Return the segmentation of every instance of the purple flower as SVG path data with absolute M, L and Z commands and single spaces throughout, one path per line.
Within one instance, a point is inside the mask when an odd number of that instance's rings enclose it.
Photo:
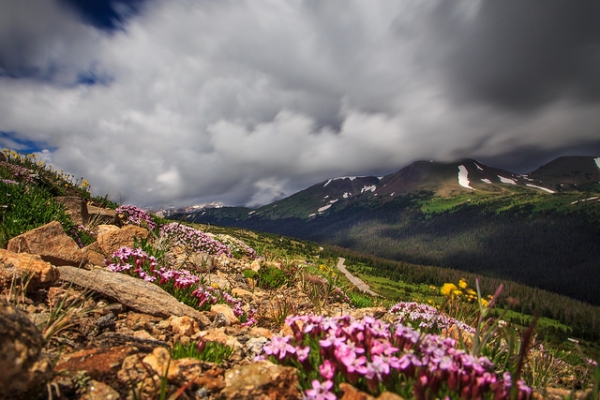
M 329 360 L 325 360 L 319 367 L 319 371 L 321 375 L 324 378 L 328 380 L 333 380 L 336 370 L 335 365 Z
M 288 353 L 293 355 L 297 349 L 288 343 L 290 338 L 289 336 L 283 337 L 277 336 L 273 336 L 270 343 L 264 346 L 263 351 L 268 355 L 272 355 L 277 357 L 282 361 Z
M 336 398 L 335 394 L 330 391 L 333 387 L 333 381 L 327 380 L 322 383 L 317 380 L 312 380 L 312 389 L 307 389 L 305 392 L 306 395 L 305 399 L 310 400 L 335 400 Z
M 296 354 L 299 361 L 301 362 L 305 361 L 308 357 L 310 351 L 310 347 L 306 346 L 301 346 L 303 347 L 297 347 L 296 350 Z

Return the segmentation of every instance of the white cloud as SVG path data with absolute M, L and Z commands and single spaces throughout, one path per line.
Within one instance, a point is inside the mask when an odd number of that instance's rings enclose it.
M 26 6 L 11 8 L 18 36 L 27 38 L 28 50 L 20 59 L 11 48 L 17 39 L 0 41 L 0 62 L 62 71 L 50 79 L 15 79 L 0 75 L 0 131 L 13 131 L 55 149 L 48 155 L 57 166 L 91 181 L 95 194 L 116 194 L 118 200 L 153 206 L 219 201 L 231 204 L 262 204 L 335 175 L 391 172 L 418 158 L 450 159 L 460 155 L 481 156 L 502 154 L 514 146 L 546 143 L 549 148 L 567 143 L 563 131 L 574 124 L 584 124 L 568 139 L 589 137 L 600 118 L 596 105 L 584 107 L 559 101 L 526 118 L 479 103 L 458 103 L 453 96 L 441 63 L 446 51 L 430 22 L 439 2 L 422 1 L 376 2 L 361 0 L 317 2 L 260 0 L 249 2 L 156 1 L 148 3 L 144 13 L 127 21 L 122 31 L 104 34 L 81 22 L 54 2 L 46 1 L 32 14 Z M 107 80 L 94 86 L 76 85 L 77 75 L 91 72 Z M 463 24 L 477 18 L 478 7 L 457 7 L 457 20 Z M 9 30 L 0 22 L 0 39 Z M 33 8 L 34 0 L 22 0 Z

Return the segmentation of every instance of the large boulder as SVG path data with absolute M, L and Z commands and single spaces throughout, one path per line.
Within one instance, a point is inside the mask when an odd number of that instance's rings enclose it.
M 97 238 L 95 242 L 84 248 L 89 262 L 95 265 L 102 265 L 104 260 L 121 247 L 133 247 L 136 239 L 140 239 L 147 238 L 149 233 L 147 229 L 132 225 L 127 225 L 122 228 L 112 225 L 99 225 L 96 229 Z
M 44 340 L 41 333 L 31 320 L 22 312 L 12 305 L 0 298 L 0 372 L 0 398 L 4 399 L 13 398 L 32 389 L 37 385 L 41 385 L 51 376 L 52 372 L 49 361 L 42 357 L 42 349 L 44 345 Z
M 54 200 L 65 207 L 66 212 L 70 217 L 73 222 L 79 225 L 85 225 L 88 221 L 88 212 L 86 202 L 85 200 L 79 197 L 73 196 L 61 196 L 53 198 Z
M 117 273 L 98 268 L 91 271 L 67 266 L 59 267 L 62 280 L 93 291 L 115 300 L 127 307 L 144 314 L 165 318 L 172 316 L 187 316 L 197 321 L 201 330 L 211 323 L 208 317 L 203 313 L 191 307 L 180 302 L 157 285 L 125 274 Z
M 88 217 L 88 221 L 91 225 L 110 224 L 117 224 L 118 222 L 116 211 L 110 209 L 102 208 L 87 204 L 87 209 Z
M 4 249 L 0 249 L 0 287 L 12 284 L 13 280 L 20 282 L 27 282 L 27 290 L 49 287 L 57 281 L 59 277 L 59 272 L 57 268 L 49 263 L 42 260 L 40 256 L 26 253 L 16 253 Z
M 57 266 L 63 265 L 80 266 L 86 263 L 85 253 L 81 250 L 75 241 L 65 233 L 60 222 L 54 221 L 42 226 L 24 233 L 9 240 L 7 250 L 17 253 L 23 253 L 38 254 L 45 261 Z

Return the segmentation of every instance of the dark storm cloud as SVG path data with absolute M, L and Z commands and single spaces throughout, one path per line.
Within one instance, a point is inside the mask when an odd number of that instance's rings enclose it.
M 457 24 L 450 10 L 456 6 L 455 1 L 446 1 L 438 8 L 434 17 L 440 38 L 449 46 L 445 60 L 448 66 L 447 72 L 451 87 L 460 96 L 476 101 L 484 101 L 507 109 L 525 111 L 537 108 L 562 98 L 585 102 L 600 101 L 600 3 L 592 1 L 530 0 L 483 1 L 475 19 Z
M 470 157 L 520 173 L 529 160 L 542 160 L 565 151 L 593 151 L 600 136 L 600 106 L 597 102 L 598 74 L 598 28 L 591 22 L 598 13 L 596 3 L 575 3 L 460 0 L 450 1 L 418 0 L 381 1 L 365 0 L 255 0 L 251 1 L 147 0 L 0 0 L 0 132 L 16 132 L 3 143 L 46 143 L 48 150 L 41 155 L 56 167 L 92 182 L 94 193 L 144 206 L 179 205 L 217 201 L 229 204 L 263 204 L 337 175 L 364 175 L 390 173 L 417 159 L 449 160 Z

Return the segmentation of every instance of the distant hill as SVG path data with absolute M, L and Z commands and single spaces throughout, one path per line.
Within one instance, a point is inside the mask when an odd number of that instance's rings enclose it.
M 465 159 L 448 163 L 417 161 L 392 174 L 381 177 L 340 177 L 321 182 L 286 198 L 256 209 L 240 207 L 203 208 L 193 212 L 174 213 L 170 218 L 193 222 L 242 227 L 329 243 L 392 259 L 464 270 L 518 281 L 600 305 L 598 290 L 600 286 L 600 157 L 561 157 L 526 175 L 520 175 L 485 165 L 475 160 Z

